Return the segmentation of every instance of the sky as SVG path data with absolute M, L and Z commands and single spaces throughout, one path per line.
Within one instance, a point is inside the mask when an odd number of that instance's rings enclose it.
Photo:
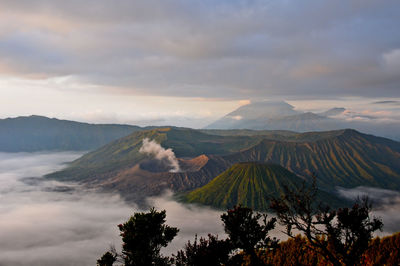
M 171 124 L 181 126 L 202 127 L 244 104 L 260 100 L 286 100 L 299 109 L 315 109 L 319 107 L 342 107 L 364 106 L 361 111 L 375 111 L 384 107 L 386 101 L 400 102 L 400 6 L 399 0 L 283 0 L 279 1 L 267 0 L 201 0 L 154 0 L 140 1 L 118 0 L 114 1 L 102 0 L 71 1 L 51 0 L 0 0 L 0 118 L 34 114 L 98 123 L 128 123 L 142 125 Z

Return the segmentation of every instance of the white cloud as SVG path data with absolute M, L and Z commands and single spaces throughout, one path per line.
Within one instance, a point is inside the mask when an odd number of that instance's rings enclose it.
M 369 187 L 360 186 L 352 189 L 338 188 L 339 195 L 340 195 L 348 199 L 354 200 L 358 197 L 368 196 L 373 204 L 373 208 L 372 215 L 376 217 L 381 218 L 384 224 L 383 232 L 376 232 L 376 234 L 381 236 L 394 233 L 400 231 L 400 217 L 398 214 L 400 211 L 400 192 L 391 190 Z

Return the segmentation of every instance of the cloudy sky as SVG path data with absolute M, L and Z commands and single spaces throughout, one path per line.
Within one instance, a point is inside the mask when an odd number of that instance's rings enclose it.
M 192 126 L 204 125 L 248 102 L 267 99 L 287 100 L 298 108 L 331 107 L 341 104 L 348 108 L 354 105 L 400 100 L 400 4 L 398 0 L 307 0 L 303 1 L 287 0 L 276 1 L 214 0 L 151 0 L 141 1 L 119 0 L 114 1 L 102 0 L 71 1 L 48 0 L 0 0 L 0 117 L 36 114 L 94 122 L 113 122 L 145 124 L 170 123 Z M 379 105 L 371 104 L 370 110 Z

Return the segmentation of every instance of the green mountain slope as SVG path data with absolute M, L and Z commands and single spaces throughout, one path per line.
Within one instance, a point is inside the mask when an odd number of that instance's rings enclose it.
M 325 189 L 332 190 L 335 186 L 352 187 L 361 185 L 400 190 L 400 143 L 386 139 L 360 133 L 354 130 L 337 131 L 329 137 L 321 139 L 317 137 L 315 141 L 283 141 L 265 140 L 251 148 L 228 156 L 224 156 L 224 159 L 232 163 L 251 161 L 259 161 L 275 163 L 283 166 L 293 172 L 304 177 L 309 177 L 313 171 L 317 176 L 319 185 Z M 318 133 L 305 133 L 311 135 L 318 136 Z
M 276 130 L 247 130 L 243 129 L 235 130 L 222 130 L 206 129 L 202 129 L 201 132 L 214 135 L 225 136 L 243 136 L 254 137 L 256 136 L 265 140 L 271 140 L 287 142 L 312 142 L 339 136 L 343 134 L 346 130 L 319 131 L 312 132 L 308 132 L 300 133 L 292 131 Z M 393 141 L 388 140 L 392 143 Z
M 40 116 L 31 116 L 27 117 L 23 117 L 0 119 L 0 151 L 9 152 L 28 152 L 48 150 L 90 150 L 98 148 L 114 140 L 130 134 L 135 131 L 142 130 L 141 127 L 125 125 L 114 125 L 90 124 L 64 120 L 52 119 Z
M 268 210 L 270 202 L 267 197 L 278 197 L 285 192 L 284 185 L 288 186 L 291 190 L 302 185 L 303 180 L 291 172 L 279 165 L 273 164 L 252 162 L 246 163 L 238 163 L 219 175 L 206 185 L 193 191 L 188 193 L 182 197 L 182 200 L 189 203 L 197 203 L 211 206 L 222 209 L 230 208 L 237 204 L 259 210 Z M 320 192 L 324 195 L 323 200 L 328 202 L 332 205 L 337 205 L 341 201 L 332 195 Z
M 134 200 L 159 193 L 166 188 L 176 191 L 185 191 L 197 188 L 206 184 L 211 180 L 236 163 L 245 162 L 257 162 L 272 163 L 280 165 L 304 179 L 308 179 L 312 172 L 316 173 L 319 187 L 325 191 L 334 191 L 336 186 L 351 188 L 360 185 L 400 190 L 400 143 L 386 139 L 360 133 L 353 130 L 345 130 L 322 132 L 292 133 L 281 136 L 274 134 L 266 136 L 257 134 L 245 135 L 214 135 L 187 128 L 160 128 L 149 130 L 139 131 L 111 143 L 85 155 L 72 163 L 65 169 L 47 176 L 59 180 L 79 181 L 91 187 L 102 188 L 111 191 L 119 192 L 126 198 Z M 145 137 L 154 140 L 165 148 L 172 148 L 183 171 L 176 173 L 171 173 L 163 168 L 159 168 L 153 157 L 138 152 Z M 186 160 L 205 154 L 208 159 L 194 161 L 184 168 Z M 254 204 L 258 206 L 265 206 L 259 202 Z
M 262 136 L 246 137 L 248 136 L 219 136 L 207 134 L 192 129 L 171 127 L 173 128 L 160 128 L 136 132 L 130 135 L 112 142 L 94 151 L 87 154 L 73 162 L 66 169 L 49 175 L 49 177 L 61 180 L 82 180 L 94 178 L 103 178 L 110 177 L 114 173 L 130 167 L 148 158 L 145 154 L 139 153 L 144 138 L 148 138 L 159 143 L 165 148 L 172 148 L 177 157 L 188 157 L 192 158 L 204 154 L 215 154 L 217 155 L 233 153 L 253 146 L 262 140 Z
M 265 137 L 266 138 L 271 138 L 273 139 L 277 138 L 288 137 L 300 134 L 298 133 L 293 131 L 277 130 L 261 130 L 239 129 L 226 129 L 228 130 L 222 129 L 201 129 L 198 131 L 208 134 L 224 136 L 252 136 L 261 135 Z

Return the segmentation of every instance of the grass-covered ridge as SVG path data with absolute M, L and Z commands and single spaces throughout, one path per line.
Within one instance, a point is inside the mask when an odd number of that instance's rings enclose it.
M 303 179 L 279 165 L 270 163 L 252 162 L 237 163 L 204 186 L 188 193 L 180 198 L 185 202 L 202 204 L 221 209 L 227 209 L 239 204 L 243 206 L 265 211 L 269 209 L 270 202 L 269 197 L 279 197 L 285 192 L 284 185 L 291 189 L 297 188 L 303 184 Z M 334 196 L 324 193 L 321 199 L 330 201 L 334 206 L 340 202 Z
M 97 188 L 119 192 L 125 197 L 131 197 L 133 193 L 139 193 L 136 198 L 160 193 L 162 188 L 167 188 L 180 192 L 197 188 L 204 185 L 228 169 L 233 165 L 240 162 L 260 162 L 280 165 L 301 178 L 307 179 L 315 172 L 318 186 L 325 191 L 334 192 L 336 186 L 351 188 L 362 185 L 389 189 L 400 190 L 400 143 L 386 139 L 360 133 L 354 130 L 338 130 L 334 131 L 301 133 L 273 132 L 227 131 L 223 133 L 212 131 L 202 131 L 185 128 L 166 127 L 140 131 L 123 138 L 119 139 L 83 156 L 70 164 L 67 168 L 47 176 L 60 180 L 78 181 Z M 180 162 L 205 154 L 209 161 L 202 165 L 194 172 L 184 170 L 178 173 L 163 172 L 155 174 L 158 178 L 149 178 L 149 174 L 138 170 L 143 163 L 154 158 L 139 152 L 144 138 L 154 140 L 166 149 L 171 148 Z M 253 187 L 248 187 L 246 191 L 250 191 L 250 206 L 265 206 L 265 202 L 256 200 L 256 191 L 261 194 L 265 193 L 260 183 L 256 183 Z M 271 188 L 277 181 L 270 181 L 265 186 Z M 215 197 L 222 197 L 215 192 Z M 160 184 L 165 184 L 161 189 Z
M 234 162 L 259 161 L 276 163 L 303 177 L 307 177 L 314 173 L 317 175 L 317 180 L 320 187 L 329 190 L 333 190 L 335 186 L 341 186 L 350 188 L 362 185 L 383 188 L 400 190 L 400 143 L 386 139 L 360 133 L 354 130 L 343 130 L 339 135 L 336 131 L 323 133 L 332 137 L 320 138 L 320 132 L 304 133 L 311 140 L 294 142 L 288 141 L 264 140 L 255 146 L 243 151 L 224 157 L 227 161 Z

